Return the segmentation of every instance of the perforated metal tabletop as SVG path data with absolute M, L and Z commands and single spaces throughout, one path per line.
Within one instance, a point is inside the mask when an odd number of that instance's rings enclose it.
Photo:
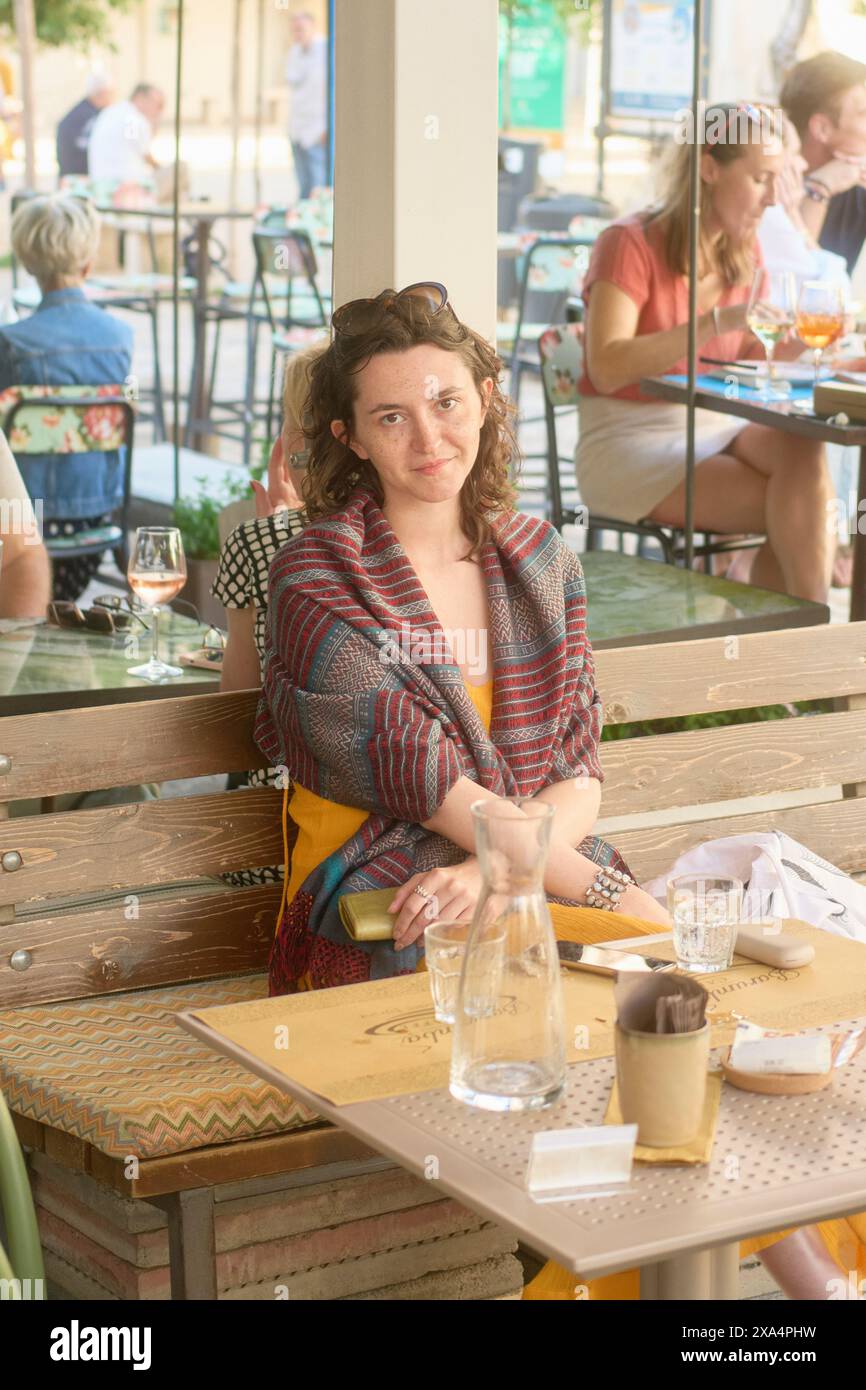
M 524 1188 L 531 1137 L 538 1130 L 603 1124 L 614 1073 L 612 1056 L 571 1065 L 564 1094 L 555 1105 L 526 1115 L 502 1115 L 472 1110 L 441 1090 L 337 1107 L 261 1063 L 255 1072 L 412 1171 L 429 1178 L 460 1201 L 515 1232 L 524 1243 L 589 1279 L 637 1266 L 642 1268 L 642 1297 L 735 1298 L 739 1239 L 866 1209 L 866 1049 L 837 1073 L 826 1091 L 799 1097 L 769 1097 L 723 1086 L 712 1160 L 708 1165 L 635 1165 L 629 1185 L 598 1195 L 552 1204 L 535 1203 Z M 183 1025 L 208 1036 L 188 1015 Z M 250 1057 L 238 1052 L 238 1060 L 249 1067 Z

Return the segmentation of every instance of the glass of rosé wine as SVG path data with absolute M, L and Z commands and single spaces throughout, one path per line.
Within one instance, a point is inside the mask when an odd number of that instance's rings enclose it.
M 842 287 L 835 283 L 819 281 L 807 281 L 801 286 L 796 318 L 796 331 L 798 336 L 814 353 L 814 385 L 818 384 L 822 357 L 825 350 L 845 333 L 845 317 Z
M 187 572 L 181 532 L 176 528 L 160 527 L 141 527 L 137 530 L 128 568 L 127 576 L 130 587 L 138 597 L 153 613 L 153 647 L 150 661 L 139 666 L 128 668 L 128 674 L 156 683 L 182 676 L 182 668 L 169 665 L 160 660 L 158 652 L 159 606 L 170 603 L 186 584 Z

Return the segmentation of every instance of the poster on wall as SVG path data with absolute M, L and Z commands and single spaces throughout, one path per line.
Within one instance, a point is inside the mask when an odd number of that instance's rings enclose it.
M 609 116 L 665 119 L 692 103 L 692 84 L 694 0 L 609 0 L 610 82 L 607 110 Z
M 501 128 L 562 131 L 564 121 L 564 89 L 566 32 L 561 18 L 548 0 L 536 0 L 532 8 L 516 13 L 510 27 L 505 16 L 500 14 L 499 45 L 499 119 Z

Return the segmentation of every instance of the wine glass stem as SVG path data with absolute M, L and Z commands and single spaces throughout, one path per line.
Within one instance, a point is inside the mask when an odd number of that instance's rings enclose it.
M 152 664 L 158 664 L 160 659 L 158 645 L 159 619 L 159 605 L 155 605 L 152 611 L 153 615 L 153 624 L 152 633 L 153 637 L 152 660 Z
M 816 348 L 814 352 L 814 386 L 818 386 L 820 368 L 822 356 L 822 348 Z
M 767 370 L 767 387 L 770 391 L 774 376 L 774 365 L 773 358 L 775 344 L 765 345 L 765 350 Z

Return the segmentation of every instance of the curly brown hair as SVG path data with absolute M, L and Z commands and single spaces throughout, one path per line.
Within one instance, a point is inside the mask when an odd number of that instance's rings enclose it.
M 514 509 L 517 493 L 511 477 L 518 455 L 513 423 L 516 411 L 499 386 L 502 363 L 491 344 L 459 321 L 448 305 L 435 315 L 416 298 L 390 299 L 373 327 L 359 333 L 336 333 L 332 345 L 311 365 L 305 434 L 309 444 L 309 459 L 302 489 L 309 521 L 341 510 L 357 486 L 366 485 L 380 506 L 385 502 L 382 487 L 374 467 L 333 436 L 331 421 L 344 420 L 349 439 L 352 435 L 358 374 L 376 354 L 402 352 L 424 343 L 456 354 L 467 367 L 478 390 L 487 378 L 495 382 L 480 433 L 478 455 L 460 493 L 460 525 L 470 544 L 469 556 L 475 556 L 489 535 L 491 514 Z

